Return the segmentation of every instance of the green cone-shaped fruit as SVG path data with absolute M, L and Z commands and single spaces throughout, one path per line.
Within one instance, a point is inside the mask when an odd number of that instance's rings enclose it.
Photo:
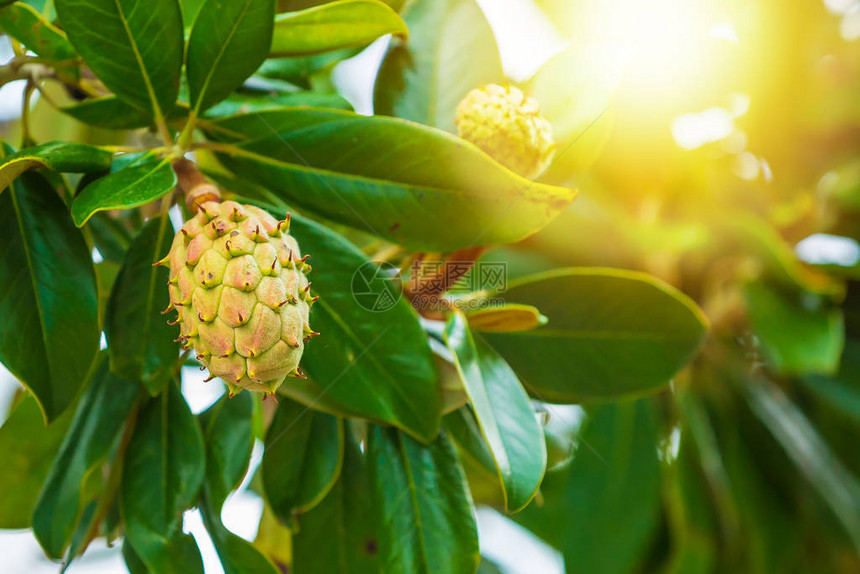
M 455 121 L 460 137 L 476 145 L 498 162 L 517 174 L 527 178 L 537 177 L 548 165 L 552 158 L 554 147 L 550 123 L 540 114 L 539 103 L 533 98 L 527 97 L 516 87 L 490 84 L 480 88 L 471 90 L 458 105 Z
M 309 310 L 316 298 L 311 298 L 306 274 L 311 268 L 300 255 L 297 243 L 288 233 L 289 219 L 280 222 L 259 208 L 227 202 L 205 202 L 194 217 L 186 222 L 175 237 L 168 255 L 161 263 L 170 267 L 169 289 L 172 309 L 177 310 L 184 348 L 194 348 L 198 360 L 209 369 L 211 375 L 225 380 L 232 394 L 243 388 L 273 393 L 288 376 L 302 376 L 299 366 L 305 343 L 315 333 L 309 326 Z

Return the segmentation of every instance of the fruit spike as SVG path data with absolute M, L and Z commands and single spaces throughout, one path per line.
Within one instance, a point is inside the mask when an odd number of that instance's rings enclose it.
M 289 376 L 296 378 L 303 379 L 307 379 L 307 378 L 300 366 L 296 366 L 293 370 L 288 373 Z
M 254 206 L 226 201 L 222 203 L 207 202 L 200 206 L 196 215 L 185 223 L 175 238 L 168 256 L 162 261 L 170 267 L 170 308 L 178 311 L 181 338 L 176 341 L 195 349 L 197 360 L 209 369 L 209 375 L 225 380 L 232 396 L 243 388 L 266 393 L 273 393 L 287 376 L 304 377 L 298 364 L 305 348 L 301 341 L 316 334 L 308 324 L 310 306 L 318 298 L 310 296 L 306 273 L 310 268 L 307 256 L 302 256 L 293 237 L 289 236 L 290 216 L 280 221 Z

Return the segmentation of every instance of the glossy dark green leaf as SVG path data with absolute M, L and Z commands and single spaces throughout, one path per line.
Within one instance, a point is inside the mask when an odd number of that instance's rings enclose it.
M 202 433 L 176 384 L 170 383 L 160 396 L 150 400 L 139 413 L 134 433 L 127 448 L 120 491 L 120 506 L 127 538 L 137 554 L 150 571 L 183 574 L 203 573 L 202 564 L 197 546 L 191 537 L 182 533 L 182 513 L 194 503 L 204 479 L 205 469 L 205 453 Z
M 656 410 L 649 398 L 635 402 L 620 402 L 594 409 L 581 438 L 580 446 L 567 474 L 566 494 L 562 503 L 567 518 L 563 542 L 566 571 L 571 574 L 585 573 L 626 574 L 634 570 L 658 530 L 660 518 L 660 487 L 661 471 L 657 453 L 659 434 Z
M 254 441 L 252 425 L 253 401 L 251 393 L 240 393 L 231 398 L 227 393 L 200 416 L 206 443 L 207 464 L 206 469 L 206 484 L 210 502 L 213 506 L 219 508 L 232 490 L 239 486 L 247 470 Z
M 35 396 L 46 419 L 53 420 L 71 404 L 86 377 L 98 349 L 100 331 L 98 322 L 97 285 L 89 248 L 80 232 L 75 227 L 63 202 L 44 177 L 35 173 L 23 173 L 6 192 L 0 194 L 0 229 L 4 229 L 5 239 L 0 246 L 0 284 L 4 288 L 0 300 L 0 360 Z
M 23 149 L 16 153 L 7 154 L 0 162 L 0 192 L 6 188 L 14 179 L 27 170 L 42 168 L 46 168 L 54 171 L 83 173 L 100 172 L 109 170 L 111 163 L 111 153 L 91 145 L 62 142 L 52 142 Z
M 416 314 L 405 300 L 398 300 L 381 312 L 375 312 L 359 304 L 352 295 L 351 286 L 356 270 L 369 263 L 364 254 L 341 236 L 306 218 L 294 217 L 290 233 L 296 238 L 303 253 L 312 253 L 314 258 L 327 263 L 315 267 L 312 274 L 313 290 L 320 296 L 311 313 L 311 326 L 322 334 L 307 344 L 303 358 L 303 364 L 318 386 L 308 393 L 309 382 L 298 379 L 288 379 L 282 388 L 288 395 L 294 391 L 307 397 L 313 407 L 318 402 L 330 402 L 336 412 L 358 416 L 395 425 L 428 442 L 438 433 L 441 407 L 432 355 Z M 385 280 L 378 277 L 370 287 L 383 290 Z
M 42 490 L 33 515 L 33 531 L 46 553 L 53 558 L 60 559 L 74 532 L 83 511 L 81 498 L 84 485 L 90 474 L 96 471 L 115 443 L 136 399 L 140 395 L 141 387 L 137 382 L 121 378 L 111 373 L 108 360 L 104 357 L 98 369 L 88 384 L 75 412 L 71 426 L 59 452 L 53 463 L 47 480 Z
M 827 503 L 841 522 L 858 552 L 860 552 L 860 480 L 849 472 L 834 454 L 807 417 L 777 386 L 761 382 L 757 384 L 749 384 L 744 387 L 752 409 L 774 436 L 810 483 Z
M 368 431 L 367 455 L 369 459 L 372 487 L 375 495 L 381 571 L 421 574 L 468 574 L 476 571 L 480 559 L 473 505 L 454 447 L 443 432 L 429 447 L 418 443 L 397 429 L 373 426 Z
M 18 2 L 0 12 L 0 27 L 10 36 L 14 38 L 38 56 L 49 60 L 60 61 L 73 60 L 77 57 L 77 53 L 62 31 L 53 25 L 32 7 L 21 2 Z
M 793 301 L 789 294 L 782 293 L 761 282 L 754 282 L 746 285 L 744 291 L 749 316 L 754 332 L 758 336 L 765 361 L 778 373 L 799 375 L 814 374 L 833 374 L 838 368 L 845 337 L 842 313 L 840 309 L 827 303 L 823 298 L 810 294 L 797 294 Z
M 547 324 L 532 330 L 512 333 L 484 333 L 484 337 L 510 364 L 528 391 L 539 399 L 551 402 L 577 402 L 590 399 L 606 399 L 654 391 L 664 386 L 691 359 L 703 340 L 706 329 L 706 319 L 693 301 L 670 286 L 646 274 L 601 268 L 568 268 L 527 277 L 509 283 L 507 291 L 490 295 L 511 302 L 536 306 L 548 317 Z
M 330 70 L 339 62 L 354 56 L 361 51 L 359 47 L 340 50 L 301 57 L 268 58 L 256 73 L 264 79 L 287 82 L 305 89 L 312 89 L 311 78 L 319 72 Z
M 219 511 L 220 504 L 213 505 L 209 497 L 208 484 L 205 492 L 201 497 L 200 508 L 205 526 L 211 537 L 225 574 L 280 574 L 275 565 L 250 543 L 231 532 L 222 524 Z
M 467 405 L 447 414 L 443 418 L 443 428 L 452 442 L 457 448 L 458 458 L 466 476 L 470 492 L 475 504 L 483 504 L 495 507 L 505 507 L 505 494 L 495 461 L 472 411 Z
M 251 544 L 227 530 L 221 522 L 221 507 L 231 491 L 241 483 L 249 463 L 254 440 L 252 425 L 253 409 L 253 399 L 250 393 L 241 393 L 231 398 L 226 394 L 208 409 L 200 415 L 206 446 L 206 476 L 199 504 L 206 528 L 210 535 L 226 574 L 236 574 L 277 573 L 275 567 Z
M 59 20 L 73 45 L 99 79 L 121 99 L 156 118 L 164 117 L 172 110 L 179 91 L 179 77 L 183 59 L 183 29 L 179 3 L 175 0 L 55 0 Z
M 125 130 L 151 126 L 154 120 L 148 113 L 133 106 L 114 96 L 105 96 L 85 100 L 79 103 L 64 106 L 57 109 L 86 124 L 102 129 Z M 179 104 L 168 115 L 168 120 L 176 120 L 186 117 L 189 111 L 187 106 Z
M 235 0 L 226 3 L 221 0 L 207 0 L 201 7 L 194 23 L 189 40 L 186 67 L 191 107 L 194 113 L 198 114 L 226 97 L 243 83 L 264 61 L 271 45 L 275 0 Z
M 457 105 L 470 90 L 491 83 L 505 83 L 505 77 L 494 36 L 481 10 L 474 0 L 417 0 L 409 4 L 403 15 L 410 31 L 409 41 L 401 43 L 393 42 L 383 62 L 375 85 L 374 108 L 376 113 L 395 116 L 456 133 L 454 122 Z
M 130 232 L 123 219 L 114 218 L 107 214 L 99 213 L 88 221 L 88 228 L 93 238 L 94 246 L 106 262 L 121 264 L 124 258 L 131 241 Z M 100 289 L 102 285 L 100 281 Z
M 341 470 L 344 442 L 343 421 L 337 417 L 316 411 L 288 399 L 280 399 L 278 408 L 266 434 L 265 449 L 262 465 L 262 479 L 266 497 L 275 514 L 285 523 L 289 523 L 294 513 L 304 512 L 312 508 L 322 500 L 335 483 Z
M 275 27 L 270 50 L 272 56 L 302 56 L 367 44 L 386 34 L 408 35 L 407 26 L 394 10 L 384 3 L 377 0 L 338 0 L 314 7 L 305 10 L 280 14 L 275 19 Z
M 83 226 L 93 214 L 99 211 L 133 208 L 151 202 L 172 191 L 176 184 L 176 176 L 167 157 L 134 164 L 97 180 L 84 188 L 75 200 L 72 207 L 72 215 L 77 226 Z
M 366 117 L 343 111 L 287 108 L 276 111 L 234 116 L 215 121 L 219 138 L 236 141 L 241 152 L 257 154 L 251 157 L 219 155 L 230 170 L 268 187 L 287 201 L 316 212 L 328 218 L 418 250 L 443 251 L 478 245 L 509 243 L 523 238 L 542 228 L 576 196 L 572 190 L 529 182 L 500 166 L 475 147 L 444 132 L 392 118 Z
M 375 574 L 380 572 L 377 554 L 377 538 L 373 516 L 376 511 L 372 504 L 371 493 L 368 486 L 365 460 L 354 437 L 347 430 L 343 467 L 338 481 L 324 499 L 313 509 L 298 517 L 299 530 L 293 538 L 293 571 L 297 574 L 309 574 L 320 572 L 331 574 Z
M 149 574 L 147 568 L 126 538 L 123 542 L 121 552 L 127 568 L 128 568 L 130 574 Z
M 543 433 L 527 394 L 508 365 L 478 336 L 472 334 L 462 314 L 454 313 L 446 324 L 445 339 L 454 356 L 455 361 L 484 437 L 491 451 L 505 494 L 505 507 L 510 511 L 515 512 L 525 507 L 535 495 L 543 477 L 547 461 L 547 455 Z
M 148 113 L 133 106 L 114 96 L 107 96 L 99 98 L 87 99 L 82 102 L 65 106 L 58 108 L 63 112 L 83 123 L 97 127 L 107 129 L 123 130 L 144 127 L 152 124 L 152 119 Z
M 4 462 L 0 469 L 0 528 L 30 528 L 32 521 L 32 514 L 38 498 L 40 490 L 49 472 L 53 458 L 59 449 L 72 419 L 71 409 L 46 427 L 37 402 L 25 397 L 14 409 L 9 417 L 0 428 L 0 456 Z
M 168 379 L 178 359 L 178 347 L 173 341 L 178 335 L 178 328 L 167 324 L 167 319 L 161 313 L 169 304 L 167 285 L 169 274 L 166 268 L 152 265 L 164 256 L 172 240 L 173 229 L 169 219 L 157 217 L 151 220 L 144 226 L 131 244 L 119 275 L 115 282 L 107 309 L 106 330 L 112 370 L 122 376 L 143 382 L 152 394 L 158 393 Z

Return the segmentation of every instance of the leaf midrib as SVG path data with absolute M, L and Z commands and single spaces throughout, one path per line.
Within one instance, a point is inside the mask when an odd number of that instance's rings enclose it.
M 29 271 L 28 275 L 30 278 L 38 313 L 40 328 L 40 333 L 42 340 L 49 377 L 48 388 L 48 393 L 52 407 L 55 399 L 51 381 L 53 381 L 53 372 L 52 363 L 49 357 L 47 335 L 44 320 L 44 314 L 35 275 L 32 271 L 33 269 L 32 247 L 28 244 L 26 235 L 22 226 L 21 212 L 17 197 L 13 189 L 10 188 L 10 192 L 17 219 L 19 223 L 20 235 L 22 239 L 22 244 Z M 50 419 L 48 412 L 47 405 L 43 405 L 41 400 L 36 400 L 39 407 L 46 422 Z M 34 393 L 37 398 L 39 397 Z
M 399 444 L 408 486 L 413 507 L 415 523 L 421 555 L 422 570 L 429 573 L 428 566 L 429 566 L 428 553 L 425 541 L 421 510 L 417 495 L 417 490 L 411 465 L 407 451 L 404 437 L 402 431 L 394 430 L 397 435 Z
M 210 82 L 218 65 L 226 52 L 226 49 L 243 20 L 253 0 L 247 0 L 241 12 L 240 16 L 236 19 L 235 23 L 224 42 L 220 48 L 217 56 L 211 66 L 199 94 L 193 112 L 195 116 L 199 114 L 202 103 Z
M 144 322 L 140 339 L 142 343 L 143 358 L 142 369 L 146 370 L 146 349 L 152 322 L 152 306 L 155 295 L 156 279 L 159 267 L 152 265 L 150 276 L 148 294 L 145 309 Z M 169 217 L 162 214 L 158 231 L 158 235 L 154 249 L 151 257 L 152 261 L 158 261 L 161 250 L 165 233 L 165 227 L 169 221 Z
M 163 114 L 157 99 L 146 68 L 136 42 L 131 32 L 125 15 L 122 11 L 119 0 L 114 1 L 118 16 L 122 24 L 127 36 L 134 55 L 138 63 L 148 94 L 153 105 L 153 114 L 157 124 L 163 122 Z
M 390 387 L 394 388 L 399 398 L 416 420 L 423 420 L 420 414 L 407 398 L 405 393 L 396 383 L 396 379 L 380 364 L 371 351 L 368 349 L 360 356 L 369 356 L 369 358 L 378 371 L 383 373 L 384 377 L 390 381 Z M 345 332 L 353 343 L 364 349 L 361 345 L 361 340 L 357 335 L 326 302 L 323 297 L 316 303 L 321 305 Z

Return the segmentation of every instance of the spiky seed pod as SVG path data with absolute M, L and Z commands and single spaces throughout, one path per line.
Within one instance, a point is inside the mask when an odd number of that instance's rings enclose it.
M 496 84 L 491 84 L 471 90 L 457 107 L 455 121 L 460 137 L 476 145 L 502 165 L 526 178 L 534 178 L 548 166 L 554 152 L 551 125 L 540 113 L 539 104 L 534 98 L 524 96 L 521 90 L 513 86 L 504 87 Z
M 303 377 L 299 364 L 307 339 L 318 334 L 309 327 L 309 310 L 316 298 L 311 297 L 306 273 L 311 268 L 301 256 L 295 239 L 288 234 L 289 218 L 279 221 L 257 207 L 226 201 L 204 203 L 193 218 L 187 221 L 175 237 L 168 255 L 161 263 L 170 267 L 169 289 L 172 308 L 177 311 L 181 334 L 179 339 L 187 349 L 194 348 L 197 358 L 214 376 L 225 380 L 232 395 L 242 388 L 272 393 L 289 376 Z

